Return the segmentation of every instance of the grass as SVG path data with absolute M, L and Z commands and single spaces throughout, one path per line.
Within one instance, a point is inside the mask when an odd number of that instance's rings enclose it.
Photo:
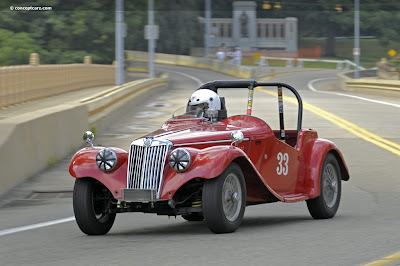
M 371 68 L 375 67 L 377 62 L 379 62 L 382 58 L 393 59 L 388 54 L 388 50 L 392 49 L 396 50 L 400 45 L 400 43 L 393 45 L 394 47 L 385 46 L 377 39 L 360 39 L 360 65 L 365 68 Z M 336 39 L 335 44 L 336 58 L 328 58 L 323 56 L 326 50 L 325 40 L 314 38 L 302 38 L 299 42 L 299 47 L 302 48 L 321 46 L 321 59 L 332 60 L 343 60 L 347 59 L 354 62 L 354 57 L 352 53 L 354 45 L 354 39 Z M 338 66 L 334 63 L 312 62 L 304 62 L 303 66 L 307 68 L 321 68 L 334 69 Z M 286 67 L 286 61 L 280 60 L 269 60 L 268 62 L 270 66 L 281 67 Z M 242 61 L 242 65 L 254 65 L 254 59 L 251 57 L 244 57 Z M 400 54 L 400 50 L 396 51 Z
M 379 62 L 383 58 L 391 59 L 387 52 L 391 49 L 395 49 L 400 46 L 400 44 L 396 44 L 395 47 L 389 47 L 385 46 L 377 39 L 360 39 L 360 63 L 362 67 L 368 68 L 375 67 L 377 62 Z M 337 39 L 335 43 L 336 59 L 346 59 L 354 61 L 354 57 L 352 53 L 354 45 L 354 39 Z M 324 55 L 326 50 L 325 44 L 325 40 L 319 40 L 315 38 L 303 38 L 300 42 L 300 47 L 310 47 L 319 45 L 322 49 L 321 54 Z

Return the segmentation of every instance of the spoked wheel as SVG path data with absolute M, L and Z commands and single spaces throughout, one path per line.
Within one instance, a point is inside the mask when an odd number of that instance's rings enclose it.
M 221 175 L 214 179 L 206 180 L 203 189 L 203 197 L 202 201 L 203 213 L 205 221 L 210 230 L 215 233 L 228 233 L 236 231 L 243 219 L 246 203 L 246 188 L 243 174 L 240 167 L 236 164 L 232 162 Z
M 78 225 L 82 232 L 89 235 L 102 235 L 107 233 L 111 228 L 114 222 L 116 214 L 109 211 L 113 197 L 107 188 L 102 184 L 96 180 L 89 178 L 78 178 L 75 182 L 73 197 L 73 204 L 75 216 Z
M 329 153 L 326 157 L 323 164 L 321 175 L 320 192 L 320 196 L 313 199 L 307 200 L 307 204 L 309 211 L 311 215 L 314 219 L 325 219 L 332 218 L 336 213 L 338 209 L 340 201 L 341 195 L 341 175 L 339 167 L 337 160 L 333 154 Z

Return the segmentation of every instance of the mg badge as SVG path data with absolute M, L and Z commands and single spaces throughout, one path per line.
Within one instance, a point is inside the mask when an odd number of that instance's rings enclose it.
M 153 138 L 151 137 L 146 137 L 144 141 L 144 146 L 146 147 L 150 147 L 153 141 Z

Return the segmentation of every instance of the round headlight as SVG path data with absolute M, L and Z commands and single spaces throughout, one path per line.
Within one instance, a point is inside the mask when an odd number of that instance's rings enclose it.
M 101 150 L 100 150 L 97 155 L 96 158 L 96 164 L 101 171 L 107 172 L 113 170 L 117 164 L 118 160 L 117 153 L 116 155 L 115 151 L 109 148 L 105 148 Z
M 191 162 L 191 158 L 190 154 L 187 150 L 182 148 L 179 148 L 172 151 L 169 157 L 169 163 L 170 167 L 174 169 L 176 172 L 180 172 L 184 171 L 189 167 Z

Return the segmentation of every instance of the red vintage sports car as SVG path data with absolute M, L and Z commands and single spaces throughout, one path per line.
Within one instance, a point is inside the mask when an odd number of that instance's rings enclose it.
M 341 194 L 341 180 L 349 181 L 349 172 L 341 153 L 331 141 L 319 138 L 316 131 L 309 129 L 302 129 L 302 101 L 298 92 L 291 86 L 281 83 L 259 83 L 251 79 L 250 81 L 216 81 L 205 84 L 195 91 L 190 98 L 186 107 L 176 113 L 158 130 L 132 142 L 129 151 L 113 147 L 95 147 L 92 142 L 94 135 L 89 131 L 85 133 L 84 138 L 91 146 L 80 150 L 73 156 L 69 170 L 70 174 L 76 178 L 73 196 L 73 206 L 77 223 L 82 232 L 91 235 L 105 234 L 111 229 L 117 213 L 132 212 L 141 212 L 172 216 L 182 215 L 188 221 L 204 221 L 213 233 L 225 233 L 234 232 L 241 224 L 246 206 L 280 201 L 289 203 L 306 201 L 311 216 L 316 219 L 332 218 L 338 210 Z M 280 129 L 273 131 L 266 122 L 252 115 L 253 95 L 255 87 L 272 87 L 277 87 L 278 93 L 279 119 Z M 227 117 L 225 99 L 217 94 L 219 88 L 244 88 L 249 89 L 246 114 Z M 282 87 L 294 93 L 298 101 L 297 130 L 284 130 Z

